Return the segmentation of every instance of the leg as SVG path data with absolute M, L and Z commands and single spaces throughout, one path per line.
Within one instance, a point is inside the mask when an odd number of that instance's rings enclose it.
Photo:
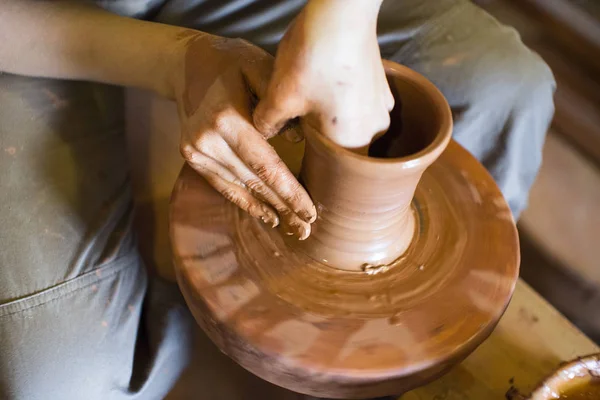
M 148 335 L 150 346 L 166 342 L 146 366 L 134 356 L 139 331 L 147 280 L 145 269 L 137 253 L 131 230 L 132 211 L 122 124 L 122 97 L 120 89 L 94 84 L 35 79 L 3 74 L 0 79 L 0 242 L 3 246 L 0 260 L 0 399 L 44 399 L 50 397 L 65 399 L 109 399 L 150 398 L 147 393 L 166 393 L 185 361 L 173 340 L 175 320 L 180 319 L 176 307 L 156 314 L 161 299 L 155 297 L 144 307 L 155 327 Z M 169 374 L 159 370 L 169 367 Z
M 435 83 L 448 99 L 454 114 L 454 138 L 484 164 L 499 185 L 516 219 L 526 206 L 530 188 L 539 170 L 544 139 L 554 111 L 553 98 L 555 83 L 551 71 L 539 57 L 524 46 L 514 29 L 503 26 L 479 7 L 466 0 L 410 1 L 384 2 L 380 20 L 381 42 L 383 56 L 397 61 L 422 73 Z M 411 32 L 409 41 L 404 35 L 408 26 Z

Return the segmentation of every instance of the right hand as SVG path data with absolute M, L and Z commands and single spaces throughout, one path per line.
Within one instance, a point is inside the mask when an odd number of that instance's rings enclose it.
M 252 120 L 253 96 L 260 98 L 265 94 L 273 66 L 273 58 L 268 53 L 243 40 L 222 38 L 190 30 L 182 35 L 182 61 L 175 74 L 175 98 L 178 105 L 182 128 L 180 150 L 186 161 L 218 191 L 229 200 L 253 216 L 274 227 L 281 221 L 285 232 L 302 240 L 309 236 L 311 223 L 316 219 L 316 210 L 309 196 L 267 141 L 272 135 L 263 135 L 254 128 Z
M 300 117 L 319 132 L 341 146 L 361 154 L 367 154 L 371 143 L 386 132 L 390 123 L 390 112 L 394 106 L 394 100 L 387 80 L 380 53 L 376 30 L 378 13 L 381 0 L 310 0 L 288 29 L 278 46 L 273 75 L 270 80 L 266 96 L 262 96 L 253 116 L 255 125 L 264 135 L 277 132 L 291 119 Z

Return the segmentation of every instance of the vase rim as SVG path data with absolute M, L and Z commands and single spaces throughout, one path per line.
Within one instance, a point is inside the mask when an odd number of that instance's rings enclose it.
M 437 110 L 440 127 L 434 139 L 424 148 L 414 153 L 400 157 L 386 158 L 373 157 L 356 153 L 339 145 L 321 133 L 307 122 L 303 127 L 307 128 L 305 135 L 315 140 L 324 148 L 342 157 L 353 160 L 366 165 L 388 166 L 401 169 L 407 169 L 430 164 L 437 159 L 446 147 L 451 138 L 453 126 L 452 116 L 449 104 L 439 89 L 430 81 L 419 73 L 403 65 L 384 59 L 383 64 L 387 75 L 396 79 L 401 79 L 421 89 L 424 94 L 428 97 L 433 109 Z

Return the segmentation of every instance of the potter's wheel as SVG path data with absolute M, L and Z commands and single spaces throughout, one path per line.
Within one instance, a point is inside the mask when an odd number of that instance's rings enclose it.
M 415 237 L 406 253 L 386 272 L 373 275 L 338 270 L 321 264 L 287 247 L 279 233 L 240 211 L 216 192 L 189 167 L 184 167 L 174 190 L 171 212 L 171 233 L 179 284 L 196 319 L 219 348 L 248 370 L 268 381 L 298 392 L 331 398 L 360 398 L 401 393 L 430 381 L 464 358 L 490 334 L 508 304 L 518 276 L 519 253 L 517 234 L 511 214 L 495 183 L 485 169 L 466 151 L 452 141 L 440 158 L 426 170 L 417 188 L 413 202 L 417 225 Z

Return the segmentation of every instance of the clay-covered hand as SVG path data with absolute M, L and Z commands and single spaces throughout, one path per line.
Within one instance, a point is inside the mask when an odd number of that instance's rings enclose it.
M 381 0 L 311 0 L 290 26 L 278 47 L 273 76 L 268 87 L 267 96 L 259 103 L 253 117 L 256 128 L 267 136 L 277 132 L 292 118 L 303 116 L 306 122 L 341 146 L 363 153 L 375 137 L 385 132 L 389 126 L 389 113 L 395 104 L 384 72 L 376 34 L 377 15 L 381 4 Z
M 183 39 L 183 56 L 179 74 L 175 73 L 175 98 L 178 104 L 182 128 L 181 141 L 181 152 L 187 162 L 219 192 L 242 209 L 270 225 L 277 226 L 280 217 L 285 232 L 305 239 L 310 233 L 310 225 L 316 217 L 316 210 L 309 196 L 267 141 L 275 132 L 265 135 L 256 130 L 252 122 L 253 100 L 264 94 L 273 66 L 272 56 L 247 42 L 236 39 L 228 39 L 188 30 Z

